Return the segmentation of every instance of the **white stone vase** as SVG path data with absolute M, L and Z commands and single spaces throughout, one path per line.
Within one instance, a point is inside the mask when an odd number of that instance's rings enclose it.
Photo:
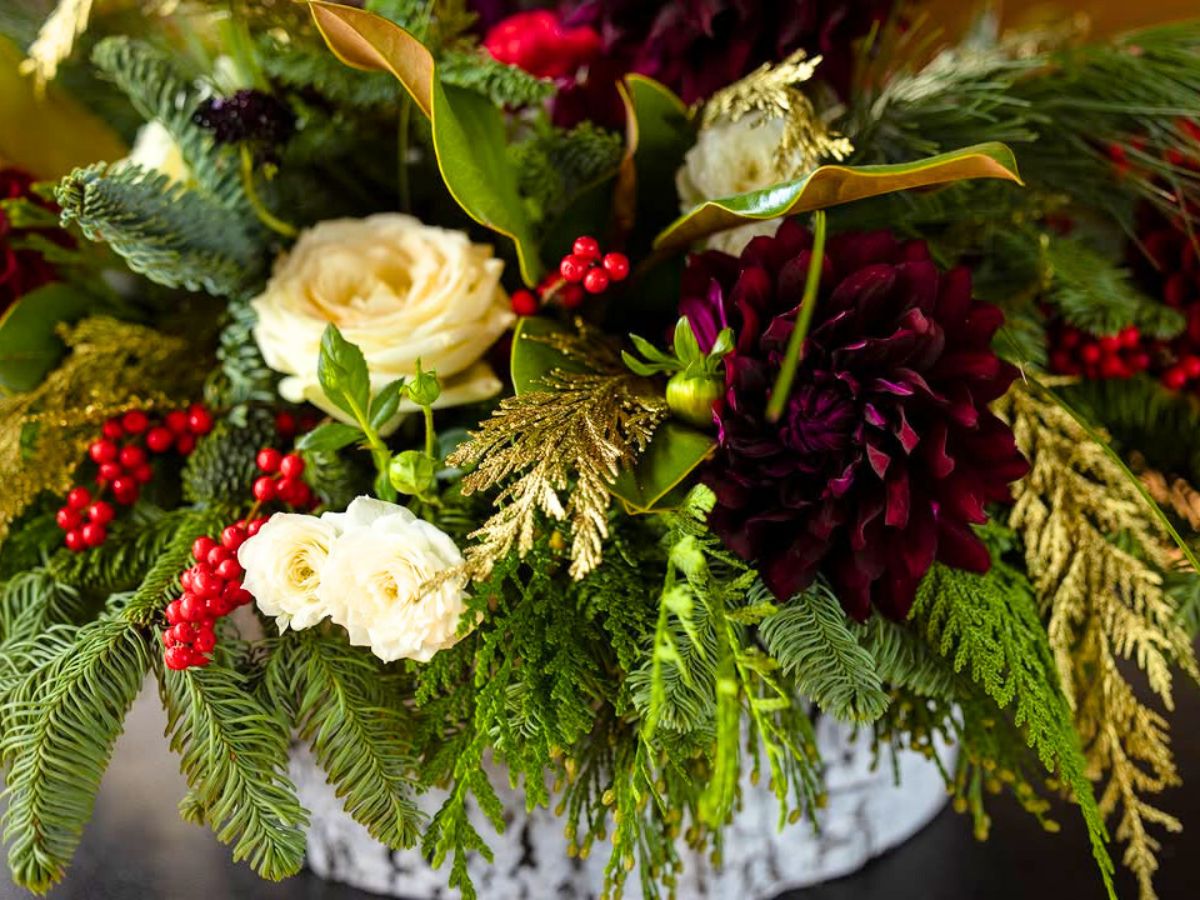
M 765 785 L 753 786 L 744 780 L 744 805 L 725 834 L 724 865 L 716 870 L 702 855 L 683 849 L 685 864 L 677 896 L 770 900 L 783 892 L 846 875 L 915 834 L 935 816 L 946 801 L 946 788 L 934 762 L 906 750 L 898 755 L 899 785 L 887 757 L 873 768 L 870 741 L 863 736 L 854 741 L 852 728 L 823 717 L 817 721 L 817 742 L 823 758 L 829 803 L 819 814 L 819 834 L 805 821 L 777 830 L 778 805 Z M 473 856 L 468 869 L 481 897 L 490 900 L 590 900 L 599 896 L 606 854 L 594 851 L 587 861 L 568 858 L 562 821 L 545 808 L 526 814 L 522 797 L 507 788 L 507 779 L 497 771 L 491 778 L 505 804 L 507 827 L 499 836 L 475 809 L 472 821 L 496 853 L 494 864 Z M 447 886 L 448 865 L 433 870 L 417 850 L 389 851 L 346 815 L 323 774 L 305 751 L 295 752 L 290 770 L 304 804 L 311 812 L 307 864 L 319 876 L 380 894 L 411 900 L 448 900 L 458 894 Z M 442 792 L 433 791 L 421 798 L 421 806 L 431 815 L 445 799 Z M 636 873 L 627 881 L 625 897 L 640 897 Z M 943 765 L 953 763 L 952 750 L 940 748 Z

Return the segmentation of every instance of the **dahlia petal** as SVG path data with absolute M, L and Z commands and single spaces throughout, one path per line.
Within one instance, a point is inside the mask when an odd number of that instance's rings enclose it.
M 899 422 L 894 429 L 894 433 L 906 454 L 910 454 L 920 441 L 920 437 L 908 421 L 904 407 L 900 406 L 898 410 Z
M 990 569 L 991 563 L 990 553 L 981 539 L 967 526 L 953 519 L 943 518 L 938 521 L 938 543 L 937 560 L 946 565 L 971 572 L 984 573 Z
M 884 451 L 869 440 L 866 446 L 867 459 L 876 475 L 882 479 L 887 473 L 892 458 Z
M 903 528 L 908 524 L 910 506 L 909 483 L 908 475 L 906 470 L 898 468 L 886 482 L 887 500 L 885 523 L 888 527 Z
M 955 460 L 947 454 L 946 446 L 948 437 L 948 429 L 944 421 L 937 421 L 933 425 L 930 433 L 922 445 L 921 456 L 931 474 L 940 479 L 947 477 L 955 468 Z

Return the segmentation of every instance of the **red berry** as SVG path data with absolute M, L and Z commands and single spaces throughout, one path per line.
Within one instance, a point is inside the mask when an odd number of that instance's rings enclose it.
M 1100 366 L 1100 373 L 1103 378 L 1127 378 L 1131 373 L 1125 362 L 1118 356 L 1105 357 Z
M 223 546 L 219 545 L 214 545 L 206 556 L 204 561 L 215 570 L 224 561 L 232 558 L 231 552 Z
M 74 552 L 80 552 L 86 548 L 86 544 L 83 537 L 81 529 L 73 529 L 65 533 L 64 541 L 67 548 Z
M 293 436 L 296 432 L 296 421 L 295 416 L 290 412 L 286 411 L 282 411 L 277 414 L 275 419 L 276 429 L 282 437 L 289 438 Z
M 628 258 L 625 254 L 613 252 L 605 255 L 603 259 L 603 265 L 604 269 L 613 281 L 622 281 L 629 275 L 630 269 L 630 263 Z
M 153 469 L 148 462 L 134 469 L 132 472 L 134 479 L 140 484 L 144 484 L 150 482 L 153 478 Z
M 174 641 L 183 644 L 190 644 L 196 636 L 195 627 L 189 622 L 181 622 L 172 626 L 168 632 Z
M 1118 352 L 1121 347 L 1121 343 L 1120 338 L 1116 335 L 1107 335 L 1100 338 L 1100 348 L 1106 356 Z
M 204 406 L 197 404 L 191 407 L 188 414 L 188 427 L 192 434 L 197 435 L 204 435 L 209 433 L 212 429 L 214 424 L 212 415 Z
M 582 281 L 590 269 L 590 263 L 587 259 L 569 254 L 561 261 L 559 269 L 562 278 L 569 283 L 578 283 Z
M 1151 359 L 1149 354 L 1144 351 L 1140 351 L 1132 354 L 1129 360 L 1130 365 L 1137 371 L 1145 371 L 1149 366 Z
M 162 632 L 161 637 L 162 642 L 165 648 L 169 649 L 176 646 L 176 642 L 171 635 L 171 630 L 168 629 Z
M 565 285 L 559 294 L 559 299 L 565 309 L 574 309 L 579 307 L 582 303 L 586 293 L 581 285 Z
M 206 598 L 206 608 L 210 616 L 217 617 L 222 617 L 229 614 L 235 606 L 231 596 L 224 593 L 215 597 Z
M 219 595 L 223 587 L 221 579 L 211 568 L 204 564 L 198 564 L 193 568 L 192 583 L 192 590 L 195 595 L 202 598 L 206 598 Z
M 163 453 L 170 449 L 174 442 L 175 436 L 171 429 L 164 426 L 158 426 L 151 429 L 146 436 L 146 444 L 152 452 L 159 453 Z
M 139 434 L 146 430 L 149 424 L 149 419 L 145 412 L 138 410 L 130 410 L 123 415 L 121 422 L 124 430 L 131 434 Z
M 243 575 L 244 571 L 236 559 L 228 558 L 217 565 L 216 572 L 217 576 L 226 581 L 233 581 L 239 578 Z
M 252 537 L 256 535 L 267 522 L 267 518 L 260 518 L 254 520 L 248 524 L 247 529 L 248 536 Z
M 106 529 L 103 525 L 93 522 L 88 522 L 81 527 L 80 531 L 84 544 L 89 547 L 97 547 L 104 543 L 107 537 Z
M 193 649 L 189 649 L 189 662 L 191 666 L 202 668 L 208 666 L 211 662 L 211 658 L 204 655 L 198 652 Z
M 110 482 L 120 477 L 124 474 L 124 469 L 116 462 L 106 462 L 99 465 L 97 480 L 103 483 Z
M 125 433 L 120 421 L 115 418 L 106 421 L 102 428 L 102 433 L 103 437 L 112 441 L 118 440 L 124 437 Z
M 179 671 L 187 669 L 191 663 L 191 653 L 188 648 L 181 646 L 173 646 L 165 651 L 164 656 L 164 662 L 168 669 Z
M 225 528 L 221 534 L 221 544 L 226 548 L 232 552 L 237 550 L 246 538 L 245 530 L 235 525 L 232 525 Z
M 164 613 L 167 622 L 172 625 L 177 624 L 182 621 L 181 606 L 181 601 L 177 599 L 172 601 L 167 606 Z
M 204 599 L 192 593 L 187 593 L 182 598 L 180 602 L 180 617 L 183 622 L 197 622 L 203 619 L 207 616 L 206 607 Z
M 278 471 L 282 456 L 279 450 L 268 447 L 264 447 L 258 453 L 256 457 L 256 465 L 262 471 L 269 474 L 273 474 Z
M 88 516 L 91 521 L 100 525 L 106 525 L 114 519 L 115 515 L 115 511 L 112 505 L 106 501 L 101 500 L 95 502 L 88 510 Z
M 320 421 L 320 415 L 311 411 L 305 411 L 301 413 L 298 423 L 298 430 L 305 433 L 314 429 Z
M 1140 340 L 1140 333 L 1138 328 L 1132 324 L 1124 328 L 1120 331 L 1118 336 L 1122 347 L 1126 349 L 1132 349 L 1136 347 Z
M 586 291 L 593 294 L 599 294 L 604 292 L 609 286 L 610 280 L 609 276 L 603 268 L 594 268 L 586 273 L 583 284 Z
M 181 410 L 173 410 L 167 414 L 164 420 L 165 425 L 169 430 L 177 435 L 182 435 L 188 431 L 188 414 Z
M 203 561 L 207 558 L 208 554 L 216 545 L 212 538 L 205 536 L 200 536 L 195 539 L 192 546 L 192 554 L 194 559 L 198 562 Z
M 128 476 L 122 476 L 112 480 L 112 487 L 114 498 L 117 502 L 123 505 L 132 505 L 136 500 L 139 494 L 139 488 L 136 480 Z
M 190 567 L 182 573 L 180 577 L 180 583 L 184 592 L 191 592 L 193 588 L 192 580 L 193 576 L 193 571 Z
M 1194 355 L 1189 355 L 1184 358 L 1181 363 L 1185 372 L 1189 379 L 1196 379 L 1200 378 L 1200 356 Z
M 104 439 L 99 439 L 91 443 L 88 449 L 89 456 L 94 462 L 99 463 L 111 462 L 117 459 L 119 451 L 117 445 L 112 440 Z
M 192 644 L 194 650 L 201 653 L 209 653 L 215 648 L 216 640 L 215 634 L 210 631 L 202 632 L 196 636 Z
M 525 289 L 521 289 L 514 292 L 511 297 L 511 307 L 513 312 L 519 316 L 532 316 L 536 314 L 539 308 L 538 301 L 534 294 L 530 291 Z
M 69 506 L 64 506 L 57 511 L 56 516 L 56 522 L 59 528 L 65 531 L 70 531 L 78 527 L 81 523 L 82 519 L 79 511 Z
M 147 456 L 145 450 L 139 446 L 131 444 L 121 448 L 118 459 L 121 465 L 125 468 L 131 470 L 143 465 L 147 462 Z
M 279 472 L 286 478 L 297 478 L 302 475 L 305 469 L 305 464 L 303 458 L 296 454 L 288 454 L 280 461 Z
M 254 601 L 254 596 L 246 589 L 239 587 L 231 596 L 232 601 L 238 606 L 246 605 Z
M 182 455 L 188 455 L 195 449 L 196 437 L 192 434 L 180 434 L 176 439 L 175 444 L 175 449 Z
M 67 505 L 72 508 L 77 510 L 81 510 L 87 507 L 92 501 L 91 495 L 87 488 L 81 486 L 77 486 L 70 491 L 67 496 Z
M 600 247 L 598 242 L 593 238 L 589 236 L 581 236 L 574 241 L 573 248 L 573 254 L 585 260 L 598 260 L 600 257 Z
M 268 502 L 275 498 L 276 494 L 276 486 L 274 480 L 268 476 L 261 476 L 254 481 L 252 489 L 254 498 L 260 502 Z
M 1084 363 L 1091 365 L 1098 363 L 1103 354 L 1099 345 L 1095 343 L 1088 343 L 1081 348 L 1080 353 L 1080 357 Z
M 1185 386 L 1188 380 L 1186 371 L 1181 366 L 1173 366 L 1164 372 L 1161 377 L 1162 384 L 1169 390 L 1180 390 Z
M 276 494 L 278 499 L 289 505 L 296 506 L 300 501 L 300 490 L 303 482 L 298 479 L 292 478 L 280 478 L 276 483 Z

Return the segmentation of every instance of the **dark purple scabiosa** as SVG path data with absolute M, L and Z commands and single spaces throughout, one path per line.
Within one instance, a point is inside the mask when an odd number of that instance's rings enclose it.
M 193 114 L 192 121 L 201 127 L 212 130 L 217 142 L 227 144 L 248 144 L 261 159 L 273 159 L 292 136 L 296 123 L 295 115 L 289 106 L 277 97 L 261 91 L 245 89 L 226 97 L 214 96 L 202 101 Z
M 726 358 L 726 392 L 714 413 L 719 429 L 719 450 L 703 476 L 718 498 L 709 524 L 731 550 L 756 563 L 767 586 L 783 600 L 808 587 L 819 571 L 826 573 L 848 615 L 865 621 L 873 605 L 892 619 L 904 619 L 911 608 L 918 582 L 935 560 L 970 571 L 986 571 L 991 558 L 970 527 L 986 520 L 985 503 L 1009 500 L 1008 484 L 1028 472 L 1009 428 L 986 409 L 1012 382 L 1017 370 L 997 358 L 989 343 L 1004 319 L 996 307 L 974 300 L 967 270 L 939 271 L 922 242 L 903 243 L 889 232 L 844 234 L 828 241 L 819 295 L 797 374 L 781 418 L 769 422 L 765 410 L 792 332 L 811 256 L 812 234 L 791 219 L 772 237 L 756 237 L 738 258 L 712 251 L 691 258 L 684 277 L 681 308 L 704 350 L 726 324 L 736 330 L 736 347 Z

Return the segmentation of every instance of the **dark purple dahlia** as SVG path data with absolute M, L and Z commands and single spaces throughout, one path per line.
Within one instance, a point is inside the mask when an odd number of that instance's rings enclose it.
M 207 98 L 199 104 L 192 117 L 194 123 L 213 132 L 216 142 L 224 144 L 251 144 L 262 158 L 270 159 L 276 156 L 279 149 L 290 140 L 296 125 L 296 116 L 288 105 L 276 96 L 258 90 L 242 89 L 229 96 L 216 96 Z
M 970 526 L 986 521 L 985 503 L 1009 500 L 1008 485 L 1029 469 L 1008 427 L 986 408 L 1011 385 L 1017 370 L 996 357 L 989 343 L 1004 319 L 998 308 L 972 299 L 970 276 L 964 268 L 940 272 L 922 242 L 904 243 L 888 232 L 844 234 L 828 241 L 818 301 L 785 411 L 777 422 L 768 421 L 765 410 L 795 319 L 811 257 L 812 236 L 792 219 L 773 237 L 756 237 L 738 258 L 713 251 L 692 258 L 684 275 L 682 309 L 705 350 L 726 324 L 736 329 L 736 348 L 726 359 L 726 394 L 715 413 L 719 426 L 719 450 L 703 477 L 718 498 L 709 524 L 733 552 L 756 563 L 767 586 L 781 599 L 791 598 L 824 571 L 849 615 L 865 621 L 873 605 L 890 618 L 903 619 L 910 611 L 918 582 L 935 560 L 970 571 L 987 571 L 991 557 Z

